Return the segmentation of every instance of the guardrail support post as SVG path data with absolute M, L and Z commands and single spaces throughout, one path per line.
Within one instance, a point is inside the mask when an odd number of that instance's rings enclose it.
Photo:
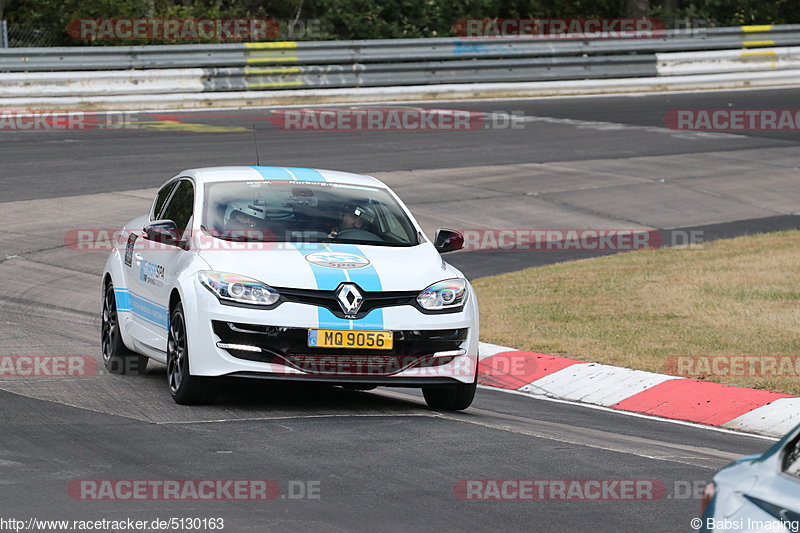
M 0 46 L 3 48 L 9 48 L 8 27 L 7 20 L 3 19 L 0 25 Z

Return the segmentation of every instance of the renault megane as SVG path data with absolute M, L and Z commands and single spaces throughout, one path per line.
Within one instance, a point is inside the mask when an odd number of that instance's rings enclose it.
M 401 200 L 383 182 L 368 176 L 315 169 L 259 166 L 203 168 L 183 171 L 159 188 L 149 212 L 127 224 L 105 266 L 102 289 L 102 350 L 105 366 L 113 373 L 143 372 L 149 358 L 166 364 L 170 393 L 178 404 L 211 402 L 217 377 L 241 377 L 325 382 L 363 391 L 382 386 L 420 387 L 430 408 L 465 409 L 472 403 L 476 387 L 479 321 L 476 294 L 461 272 L 444 261 L 440 254 L 463 247 L 463 235 L 451 230 L 440 230 L 432 243 Z

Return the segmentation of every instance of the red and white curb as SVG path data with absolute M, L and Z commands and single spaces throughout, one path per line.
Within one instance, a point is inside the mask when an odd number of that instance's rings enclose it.
M 480 357 L 479 384 L 489 387 L 515 391 L 535 397 L 546 397 L 601 406 L 612 409 L 778 437 L 782 437 L 800 423 L 800 397 L 774 392 L 727 385 L 576 360 L 568 358 L 518 350 L 486 343 L 480 343 Z

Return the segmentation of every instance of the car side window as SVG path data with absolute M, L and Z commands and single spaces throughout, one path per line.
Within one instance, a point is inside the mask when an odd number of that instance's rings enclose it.
M 171 182 L 166 185 L 158 192 L 153 209 L 151 216 L 151 220 L 156 220 L 160 218 L 159 215 L 160 215 L 165 203 L 169 197 L 177 182 Z
M 180 180 L 172 196 L 160 217 L 162 219 L 170 220 L 174 221 L 178 229 L 182 231 L 186 229 L 189 221 L 193 214 L 194 194 L 194 188 L 192 183 L 188 180 Z

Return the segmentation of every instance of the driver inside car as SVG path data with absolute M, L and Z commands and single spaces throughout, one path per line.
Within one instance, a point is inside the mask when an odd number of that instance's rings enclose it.
M 266 218 L 266 209 L 258 205 L 258 202 L 230 202 L 227 208 L 224 219 L 224 234 L 232 236 L 237 236 L 255 238 L 254 240 L 259 240 L 259 235 L 264 226 Z
M 364 240 L 380 240 L 377 236 L 369 230 L 376 217 L 374 211 L 369 207 L 365 205 L 344 205 L 338 227 L 334 228 L 329 235 L 330 238 L 338 238 Z

